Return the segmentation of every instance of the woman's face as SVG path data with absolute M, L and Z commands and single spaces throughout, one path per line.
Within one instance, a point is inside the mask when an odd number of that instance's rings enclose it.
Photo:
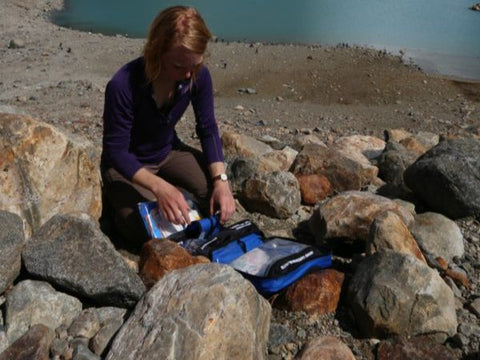
M 162 55 L 162 69 L 161 71 L 164 79 L 169 81 L 176 82 L 181 81 L 186 79 L 190 79 L 197 66 L 201 64 L 203 60 L 203 55 L 191 51 L 182 46 L 175 46 L 166 53 Z

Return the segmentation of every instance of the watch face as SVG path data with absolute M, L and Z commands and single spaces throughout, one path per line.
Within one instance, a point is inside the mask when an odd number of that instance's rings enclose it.
M 226 174 L 224 173 L 220 175 L 220 179 L 223 181 L 227 181 L 228 179 Z

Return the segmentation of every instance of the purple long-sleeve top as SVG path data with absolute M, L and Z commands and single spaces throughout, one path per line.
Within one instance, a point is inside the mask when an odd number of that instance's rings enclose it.
M 196 132 L 200 140 L 203 152 L 208 164 L 224 160 L 221 141 L 214 113 L 213 90 L 211 77 L 207 68 L 203 65 L 197 74 L 195 81 L 191 85 L 189 80 L 177 83 L 173 101 L 167 110 L 159 110 L 153 98 L 153 87 L 146 81 L 144 61 L 141 57 L 126 64 L 115 74 L 106 86 L 104 113 L 103 147 L 101 165 L 103 170 L 113 167 L 130 181 L 139 169 L 147 164 L 156 164 L 162 161 L 167 155 L 180 141 L 175 130 L 175 126 L 180 119 L 191 101 L 196 120 Z

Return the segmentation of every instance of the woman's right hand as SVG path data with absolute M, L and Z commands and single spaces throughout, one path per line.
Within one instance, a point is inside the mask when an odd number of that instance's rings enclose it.
M 132 180 L 136 183 L 150 190 L 156 197 L 158 204 L 159 210 L 164 219 L 175 224 L 190 224 L 190 218 L 189 214 L 190 208 L 186 201 L 182 192 L 168 182 L 145 169 L 141 167 L 134 175 Z
M 175 224 L 190 224 L 190 218 L 189 214 L 190 208 L 185 199 L 184 194 L 174 186 L 160 178 L 161 182 L 160 186 L 153 192 L 157 198 L 159 210 L 163 217 L 168 221 Z

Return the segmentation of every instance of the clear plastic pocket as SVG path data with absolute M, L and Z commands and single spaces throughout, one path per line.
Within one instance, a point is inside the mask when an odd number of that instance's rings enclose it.
M 272 266 L 282 259 L 288 258 L 303 251 L 309 247 L 308 245 L 298 243 L 288 240 L 277 238 L 265 242 L 254 249 L 242 255 L 229 263 L 235 269 L 249 275 L 263 277 L 267 277 Z

